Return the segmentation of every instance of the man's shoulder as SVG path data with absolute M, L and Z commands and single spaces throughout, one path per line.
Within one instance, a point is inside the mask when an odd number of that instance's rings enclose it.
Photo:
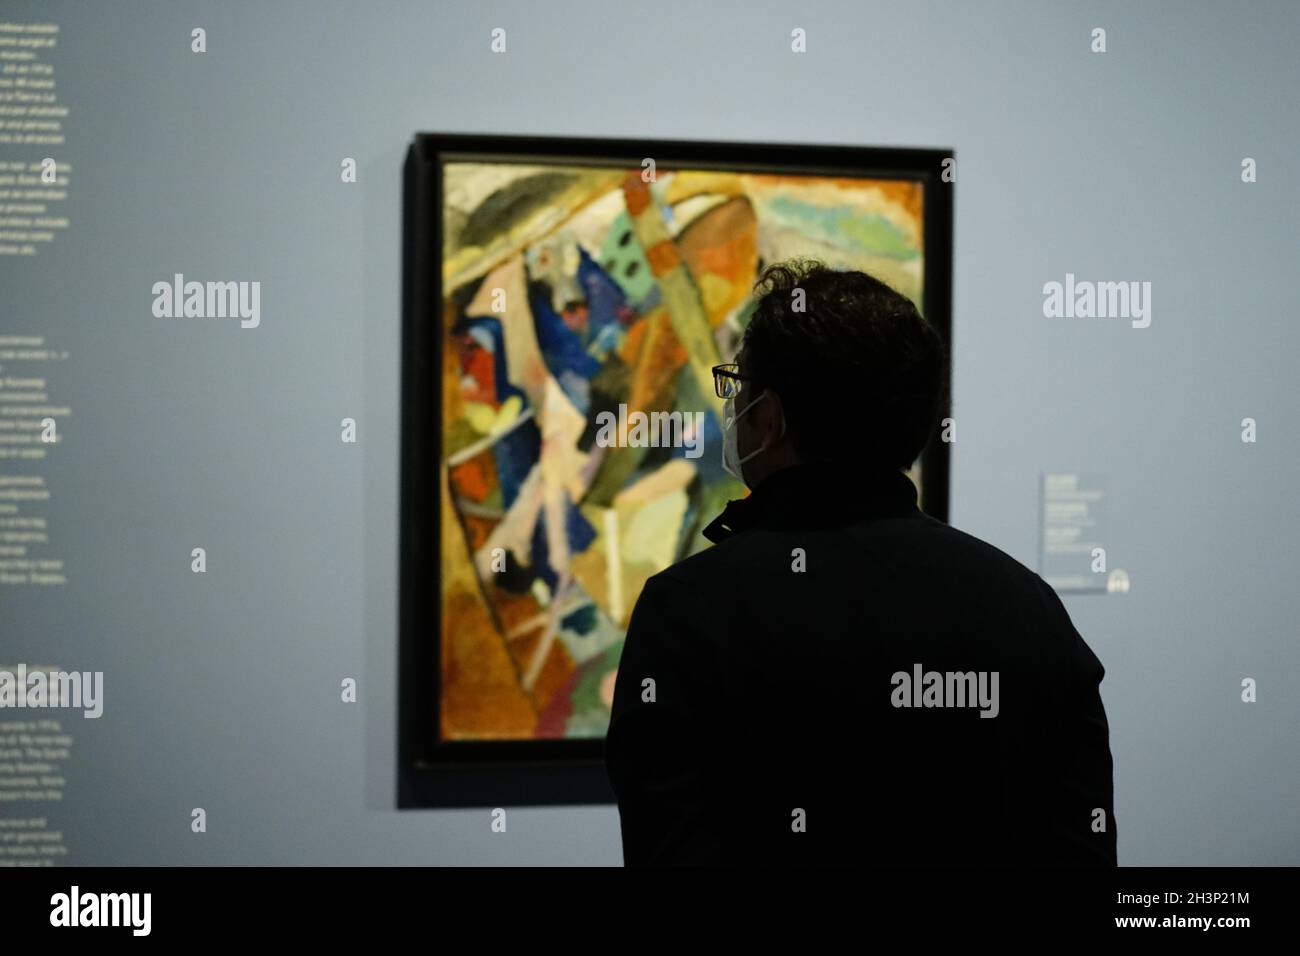
M 1008 552 L 986 540 L 971 533 L 930 518 L 931 534 L 927 551 L 930 556 L 937 557 L 941 555 L 968 580 L 972 587 L 993 588 L 1009 597 L 1011 593 L 1018 592 L 1034 605 L 1046 609 L 1056 610 L 1060 603 L 1054 591 L 1038 572 Z
M 1055 593 L 1040 574 L 1003 549 L 982 538 L 921 513 L 914 516 L 874 521 L 862 526 L 867 535 L 858 538 L 849 524 L 832 536 L 850 562 L 856 553 L 879 561 L 884 554 L 896 558 L 910 555 L 918 569 L 924 569 L 927 575 L 944 568 L 970 581 L 1001 588 L 1010 585 L 1037 603 L 1056 604 Z M 787 561 L 790 542 L 802 536 L 797 533 L 747 529 L 682 559 L 648 578 L 666 593 L 709 595 L 731 589 L 738 580 L 745 580 L 745 566 L 766 566 L 777 552 Z
M 946 546 L 959 553 L 967 554 L 1003 571 L 1026 580 L 1042 582 L 1038 573 L 1008 552 L 986 540 L 971 533 L 938 521 L 932 523 L 938 528 Z
M 686 556 L 653 575 L 647 580 L 647 584 L 654 581 L 668 589 L 689 589 L 707 594 L 723 581 L 733 579 L 736 573 L 736 563 L 746 552 L 743 539 L 749 538 L 753 532 L 745 531 Z

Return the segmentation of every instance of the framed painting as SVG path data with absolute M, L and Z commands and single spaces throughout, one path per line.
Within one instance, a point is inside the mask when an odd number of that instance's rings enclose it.
M 745 488 L 721 467 L 721 401 L 714 395 L 709 367 L 733 360 L 754 302 L 752 285 L 765 264 L 797 256 L 868 272 L 907 295 L 950 343 L 952 184 L 944 177 L 949 150 L 436 134 L 420 134 L 410 149 L 405 167 L 399 703 L 399 807 L 612 802 L 603 764 L 603 740 L 623 637 L 644 580 L 709 543 L 700 530 Z M 935 437 L 911 471 L 924 510 L 947 520 L 948 445 Z M 621 435 L 635 417 L 659 416 L 665 441 L 603 442 L 600 433 L 616 421 Z

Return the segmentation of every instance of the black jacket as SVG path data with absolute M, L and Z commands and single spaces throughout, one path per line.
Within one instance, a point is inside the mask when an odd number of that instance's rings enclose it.
M 1116 838 L 1108 726 L 1099 691 L 1104 668 L 1073 626 L 1058 596 L 1041 578 L 1005 553 L 920 512 L 911 480 L 899 471 L 868 478 L 852 502 L 834 497 L 843 475 L 805 464 L 770 474 L 749 497 L 732 502 L 703 532 L 716 545 L 650 577 L 634 609 L 617 674 L 605 763 L 618 800 L 625 864 L 1116 865 Z

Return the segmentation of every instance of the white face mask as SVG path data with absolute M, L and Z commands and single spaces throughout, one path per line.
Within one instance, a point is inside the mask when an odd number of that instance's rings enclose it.
M 749 411 L 768 394 L 766 388 L 756 399 L 748 404 L 744 410 L 737 415 L 734 411 L 734 398 L 725 399 L 723 411 L 723 444 L 722 465 L 727 472 L 749 487 L 749 482 L 744 478 L 742 465 L 747 461 L 766 450 L 766 446 L 761 446 L 743 457 L 739 457 L 737 431 L 735 426 L 740 417 Z M 785 436 L 785 422 L 783 417 L 781 434 L 778 438 Z

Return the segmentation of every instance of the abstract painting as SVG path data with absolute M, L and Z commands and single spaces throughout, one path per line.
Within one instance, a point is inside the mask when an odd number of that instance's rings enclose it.
M 766 264 L 793 257 L 815 257 L 834 267 L 860 269 L 882 279 L 926 310 L 926 194 L 934 177 L 763 169 L 761 164 L 594 157 L 441 155 L 433 215 L 439 216 L 437 327 L 439 361 L 437 655 L 436 721 L 439 741 L 529 741 L 602 738 L 607 727 L 615 674 L 632 608 L 647 578 L 709 544 L 700 531 L 727 503 L 748 493 L 721 465 L 721 400 L 714 395 L 710 366 L 733 360 L 753 306 L 753 282 Z M 677 446 L 599 443 L 598 415 L 627 411 L 682 413 L 685 432 Z M 912 477 L 922 487 L 919 462 Z

